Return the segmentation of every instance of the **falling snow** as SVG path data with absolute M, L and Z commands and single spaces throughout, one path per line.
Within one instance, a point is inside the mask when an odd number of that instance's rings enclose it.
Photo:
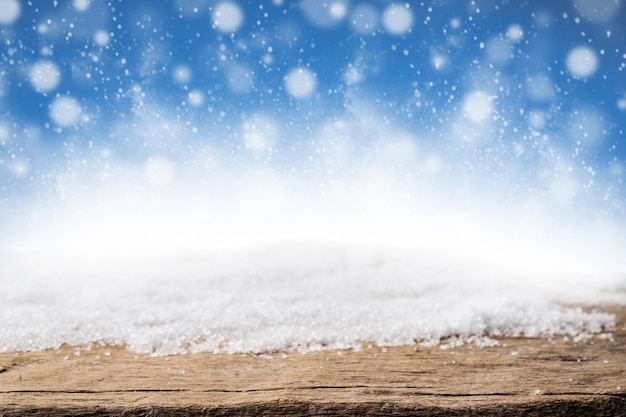
M 80 106 L 74 98 L 67 96 L 57 98 L 53 101 L 50 107 L 50 116 L 53 121 L 60 126 L 71 126 L 77 122 L 81 112 Z
M 285 78 L 285 88 L 289 94 L 296 98 L 306 98 L 314 92 L 316 87 L 316 82 L 315 77 L 311 71 L 305 68 L 295 68 L 288 73 Z
M 0 0 L 0 24 L 6 25 L 13 24 L 17 20 L 20 15 L 21 11 L 21 6 L 19 0 Z
M 598 65 L 598 59 L 595 52 L 590 47 L 581 46 L 573 49 L 567 54 L 566 63 L 567 67 L 571 74 L 577 77 L 584 78 L 589 77 L 595 73 Z
M 560 2 L 430 2 L 318 0 L 173 0 L 145 3 L 122 0 L 75 0 L 44 2 L 0 0 L 0 321 L 0 352 L 102 342 L 124 344 L 135 350 L 163 354 L 190 351 L 235 352 L 358 347 L 360 343 L 433 345 L 450 336 L 488 346 L 496 335 L 576 335 L 609 331 L 616 318 L 598 311 L 588 312 L 570 306 L 576 303 L 626 303 L 624 250 L 626 93 L 625 6 L 621 0 L 572 0 Z

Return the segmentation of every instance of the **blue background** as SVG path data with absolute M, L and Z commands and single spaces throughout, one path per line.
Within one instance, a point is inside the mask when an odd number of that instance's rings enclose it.
M 493 194 L 512 189 L 538 200 L 551 200 L 550 184 L 556 179 L 571 175 L 574 198 L 557 199 L 562 206 L 584 206 L 616 216 L 623 214 L 626 112 L 626 8 L 621 1 L 606 0 L 597 2 L 599 17 L 580 8 L 590 1 L 428 1 L 420 2 L 360 1 L 326 2 L 343 5 L 346 15 L 333 19 L 319 2 L 233 0 L 243 13 L 243 23 L 234 31 L 223 33 L 215 27 L 211 13 L 222 2 L 210 0 L 145 2 L 93 0 L 84 11 L 71 1 L 22 1 L 18 20 L 0 25 L 0 68 L 1 76 L 0 119 L 0 199 L 3 224 L 11 221 L 29 205 L 59 199 L 58 177 L 75 173 L 90 181 L 117 163 L 141 165 L 155 155 L 163 155 L 187 173 L 186 182 L 206 175 L 206 167 L 196 169 L 205 143 L 235 171 L 252 164 L 264 164 L 286 175 L 306 177 L 319 168 L 315 161 L 314 134 L 323 124 L 356 113 L 378 125 L 389 125 L 390 135 L 407 131 L 420 150 L 425 149 L 446 161 L 438 173 L 448 185 L 467 175 L 476 188 Z M 253 114 L 269 114 L 278 125 L 277 143 L 260 157 L 242 146 L 241 124 Z M 487 128 L 463 121 L 464 99 L 479 90 L 493 99 Z M 60 83 L 49 92 L 38 91 L 29 80 L 29 70 L 40 60 L 52 61 L 59 69 Z M 591 48 L 598 60 L 598 67 L 590 76 L 576 77 L 567 67 L 567 54 L 579 45 Z M 294 97 L 285 89 L 285 77 L 293 68 L 305 68 L 315 75 L 315 91 L 306 97 Z M 414 19 L 408 33 L 390 34 L 382 20 L 383 12 L 393 4 L 407 7 Z M 51 116 L 51 105 L 57 97 L 71 96 L 80 107 L 80 119 L 60 127 Z M 366 33 L 356 32 L 352 23 L 363 6 L 377 12 L 375 26 Z M 364 148 L 371 147 L 376 139 L 365 129 L 343 132 Z M 346 174 L 359 158 L 358 149 L 355 157 L 327 176 Z M 183 64 L 190 72 L 189 81 L 177 82 L 174 73 Z M 344 76 L 352 66 L 362 74 L 361 82 L 348 82 Z M 204 100 L 200 106 L 189 105 L 189 91 L 202 92 Z M 505 35 L 512 25 L 519 25 L 524 35 L 517 41 Z M 419 175 L 423 161 L 418 159 L 401 169 Z M 98 30 L 110 34 L 107 45 L 99 45 L 94 38 Z M 544 122 L 533 126 L 528 117 L 540 113 Z M 146 132 L 139 119 L 154 125 L 155 131 Z M 498 45 L 505 55 L 488 55 Z M 438 69 L 433 60 L 439 56 L 444 60 Z M 227 173 L 214 174 L 227 182 Z M 602 18 L 607 7 L 615 12 Z

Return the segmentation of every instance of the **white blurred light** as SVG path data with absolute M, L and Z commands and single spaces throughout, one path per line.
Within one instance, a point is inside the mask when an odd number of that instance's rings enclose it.
M 193 90 L 189 92 L 188 97 L 188 101 L 190 105 L 196 107 L 201 106 L 204 102 L 204 94 L 199 90 Z
M 569 51 L 566 60 L 566 65 L 569 72 L 574 76 L 580 78 L 585 78 L 589 77 L 595 73 L 598 67 L 598 60 L 595 52 L 590 48 L 586 46 L 578 46 Z
M 29 72 L 29 79 L 31 83 L 36 90 L 42 92 L 49 92 L 57 88 L 61 80 L 61 76 L 60 71 L 57 65 L 51 61 L 43 60 L 32 65 Z
M 88 10 L 90 5 L 91 0 L 74 0 L 73 2 L 73 6 L 76 10 L 80 12 L 84 12 Z
M 110 38 L 109 34 L 106 31 L 102 30 L 98 30 L 94 35 L 94 40 L 97 45 L 101 47 L 108 45 Z
M 28 174 L 29 170 L 29 164 L 25 161 L 21 159 L 17 159 L 19 160 L 14 160 L 10 165 L 10 169 L 12 174 L 17 177 L 24 177 Z
M 540 129 L 544 127 L 546 122 L 546 117 L 544 113 L 544 112 L 537 110 L 531 110 L 528 115 L 527 120 L 528 124 L 533 128 L 536 129 Z
M 316 89 L 316 81 L 315 76 L 309 69 L 300 67 L 299 68 L 295 68 L 290 71 L 285 78 L 285 86 L 288 94 L 296 98 L 301 99 L 309 97 Z
M 519 42 L 523 39 L 524 33 L 524 32 L 521 26 L 517 24 L 516 24 L 509 26 L 506 33 L 506 37 L 510 40 L 514 42 Z
M 240 7 L 232 2 L 228 1 L 219 3 L 214 9 L 212 14 L 212 18 L 215 29 L 221 32 L 226 33 L 234 32 L 239 29 L 243 22 L 244 15 Z
M 186 84 L 190 82 L 192 78 L 192 73 L 191 69 L 188 65 L 184 64 L 180 64 L 175 67 L 172 73 L 172 76 L 175 81 L 180 84 Z
M 269 116 L 261 114 L 255 114 L 242 123 L 241 132 L 246 149 L 256 153 L 264 153 L 270 151 L 276 144 L 279 134 L 279 129 L 275 120 Z
M 492 112 L 492 99 L 485 91 L 474 91 L 466 96 L 463 103 L 463 114 L 473 123 L 480 124 L 488 120 Z
M 341 1 L 335 1 L 330 5 L 329 10 L 330 14 L 334 19 L 339 20 L 343 19 L 345 16 L 347 12 L 347 6 L 345 2 Z
M 449 60 L 447 56 L 431 47 L 430 52 L 430 62 L 433 67 L 434 68 L 439 71 L 445 69 L 449 63 Z
M 63 96 L 54 100 L 50 108 L 50 118 L 58 125 L 64 127 L 71 126 L 77 122 L 81 113 L 81 108 L 75 99 L 69 96 Z
M 359 83 L 363 81 L 364 77 L 363 72 L 355 66 L 351 66 L 345 71 L 344 75 L 344 79 L 347 85 L 354 85 Z
M 309 21 L 315 25 L 322 28 L 327 28 L 337 24 L 344 18 L 347 13 L 347 0 L 324 1 L 316 0 L 300 0 L 300 8 Z
M 0 24 L 9 25 L 15 22 L 19 17 L 21 13 L 21 6 L 18 0 L 0 0 Z
M 383 12 L 382 22 L 384 27 L 387 32 L 393 35 L 402 35 L 408 32 L 411 28 L 413 24 L 413 14 L 407 4 L 396 3 L 389 6 Z

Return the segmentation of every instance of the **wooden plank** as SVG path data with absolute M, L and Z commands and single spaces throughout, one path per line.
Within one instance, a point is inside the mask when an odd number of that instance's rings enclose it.
M 136 354 L 118 346 L 104 346 L 78 349 L 70 346 L 48 351 L 0 355 L 0 416 L 121 415 L 127 416 L 164 415 L 182 416 L 199 415 L 435 415 L 607 415 L 626 416 L 626 307 L 604 307 L 618 316 L 618 324 L 611 337 L 599 337 L 576 341 L 571 338 L 556 337 L 551 339 L 499 338 L 500 345 L 492 348 L 479 348 L 475 346 L 425 348 L 418 345 L 386 348 L 367 345 L 360 351 L 333 351 L 263 355 L 217 355 L 206 353 L 159 357 Z

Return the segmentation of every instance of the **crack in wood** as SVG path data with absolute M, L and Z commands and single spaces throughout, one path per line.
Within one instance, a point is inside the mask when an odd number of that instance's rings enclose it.
M 211 393 L 238 394 L 298 390 L 325 390 L 342 389 L 349 390 L 353 389 L 384 390 L 386 394 L 394 394 L 414 396 L 455 397 L 514 397 L 534 395 L 535 396 L 565 396 L 588 397 L 607 396 L 619 398 L 626 398 L 626 393 L 622 394 L 616 393 L 592 393 L 577 391 L 532 393 L 518 392 L 493 392 L 471 393 L 448 393 L 420 391 L 419 387 L 370 386 L 369 386 L 325 386 L 273 388 L 241 390 L 215 389 L 130 389 L 108 390 L 12 390 L 0 391 L 0 394 L 92 394 L 139 393 Z M 408 390 L 415 390 L 417 391 L 405 392 Z

